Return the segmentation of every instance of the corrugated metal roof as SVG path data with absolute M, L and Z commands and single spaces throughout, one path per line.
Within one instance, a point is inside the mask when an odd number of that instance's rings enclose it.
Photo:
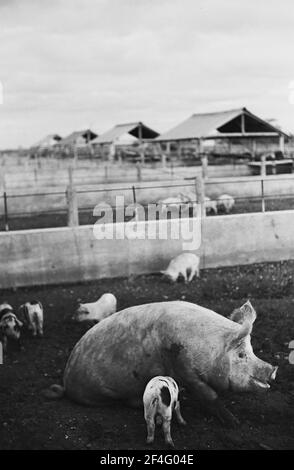
M 89 129 L 85 129 L 87 130 L 77 131 L 75 131 L 70 134 L 62 139 L 60 142 L 61 145 L 74 145 L 76 141 L 80 138 L 85 138 L 85 140 L 88 135 L 91 136 L 97 136 L 97 134 L 96 134 Z
M 254 115 L 245 108 L 240 108 L 226 111 L 210 113 L 204 113 L 194 114 L 189 118 L 177 126 L 167 132 L 162 134 L 154 140 L 159 141 L 187 140 L 219 135 L 217 129 L 242 114 L 250 116 L 267 125 L 272 132 L 277 132 L 281 133 L 281 131 L 260 118 Z
M 109 143 L 114 141 L 122 135 L 130 132 L 134 129 L 139 126 L 140 122 L 134 122 L 136 123 L 132 123 L 120 124 L 115 126 L 92 141 L 93 144 L 100 143 Z
M 152 134 L 147 138 L 155 138 L 158 134 L 158 133 L 141 122 L 134 122 L 132 123 L 118 124 L 92 141 L 93 144 L 102 144 L 111 143 L 117 140 L 121 136 L 133 132 L 141 125 L 142 127 L 142 135 L 144 140 L 144 134 Z
M 58 134 L 50 134 L 45 137 L 32 146 L 33 148 L 38 147 L 45 148 L 50 147 L 54 145 L 62 139 Z

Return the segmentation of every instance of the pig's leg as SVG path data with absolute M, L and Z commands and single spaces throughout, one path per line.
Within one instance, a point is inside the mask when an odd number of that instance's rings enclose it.
M 188 278 L 188 282 L 191 282 L 195 275 L 195 268 L 191 268 L 190 273 Z
M 147 434 L 146 443 L 149 444 L 153 443 L 154 442 L 155 422 L 155 415 L 154 411 L 156 411 L 156 409 L 150 409 L 152 410 L 145 411 L 144 415 L 147 427 Z
M 177 418 L 178 423 L 181 425 L 185 425 L 187 424 L 185 420 L 183 418 L 181 414 L 180 405 L 179 399 L 176 403 L 175 409 L 175 413 Z
M 171 419 L 172 415 L 171 408 L 169 408 L 163 416 L 163 422 L 162 426 L 164 435 L 165 443 L 170 446 L 174 448 L 174 444 L 171 436 L 170 429 Z
M 217 393 L 208 385 L 202 381 L 199 377 L 195 376 L 193 380 L 189 380 L 188 387 L 189 391 L 196 395 L 201 401 L 204 406 L 224 424 L 231 426 L 239 424 L 239 421 L 235 418 L 233 414 L 226 409 L 219 399 Z
M 40 319 L 38 321 L 37 328 L 38 334 L 41 338 L 43 335 L 43 321 L 44 320 Z
M 183 277 L 184 278 L 184 282 L 187 283 L 188 279 L 187 274 L 187 269 L 186 271 L 185 269 L 180 272 L 180 273 Z
M 155 428 L 154 417 L 153 419 L 147 420 L 146 419 L 147 429 L 147 434 L 146 443 L 148 444 L 152 444 L 154 441 L 154 436 Z
M 32 331 L 32 335 L 34 338 L 37 334 L 37 328 L 34 320 L 32 320 L 30 324 L 30 330 Z

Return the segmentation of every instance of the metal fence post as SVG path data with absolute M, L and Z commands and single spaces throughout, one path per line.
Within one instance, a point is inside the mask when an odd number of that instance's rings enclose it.
M 262 212 L 265 212 L 265 208 L 264 189 L 264 179 L 266 176 L 266 157 L 267 156 L 263 155 L 261 157 L 261 192 L 262 202 L 261 200 L 262 206 Z
M 136 204 L 136 191 L 135 186 L 132 186 L 133 200 L 134 204 Z
M 8 214 L 7 196 L 7 194 L 5 190 L 3 194 L 4 200 L 4 219 L 5 231 L 9 231 Z

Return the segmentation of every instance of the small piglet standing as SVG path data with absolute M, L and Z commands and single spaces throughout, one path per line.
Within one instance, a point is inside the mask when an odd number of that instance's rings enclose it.
M 144 411 L 144 415 L 147 427 L 147 437 L 146 441 L 149 445 L 154 442 L 155 425 L 161 423 L 163 428 L 164 438 L 167 445 L 174 446 L 170 431 L 170 426 L 173 412 L 174 410 L 179 424 L 186 425 L 186 423 L 181 414 L 178 396 L 179 392 L 178 386 L 173 378 L 165 376 L 156 376 L 149 381 L 145 389 L 143 397 Z
M 6 309 L 1 311 L 0 330 L 0 342 L 3 346 L 3 351 L 6 351 L 7 347 L 7 344 L 9 340 L 17 341 L 20 347 L 19 339 L 20 341 L 21 329 L 23 324 L 15 315 L 12 310 Z
M 23 324 L 17 317 L 14 313 L 13 307 L 5 301 L 0 304 L 0 348 L 2 348 L 1 355 L 2 357 L 1 362 L 3 359 L 3 354 L 7 349 L 8 341 L 12 340 L 20 345 L 21 327 L 22 329 Z
M 44 315 L 42 303 L 36 300 L 33 300 L 24 304 L 19 307 L 19 311 L 22 317 L 23 321 L 27 328 L 31 331 L 33 336 L 37 336 L 43 337 L 43 329 Z
M 160 272 L 174 282 L 178 280 L 179 276 L 182 276 L 186 282 L 191 282 L 195 275 L 199 278 L 199 273 L 200 257 L 192 253 L 183 252 L 171 260 L 166 270 Z

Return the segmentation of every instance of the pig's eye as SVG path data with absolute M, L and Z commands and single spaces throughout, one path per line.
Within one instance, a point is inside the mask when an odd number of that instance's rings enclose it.
M 240 352 L 238 355 L 240 359 L 241 358 L 242 359 L 246 357 L 246 354 L 244 352 Z

